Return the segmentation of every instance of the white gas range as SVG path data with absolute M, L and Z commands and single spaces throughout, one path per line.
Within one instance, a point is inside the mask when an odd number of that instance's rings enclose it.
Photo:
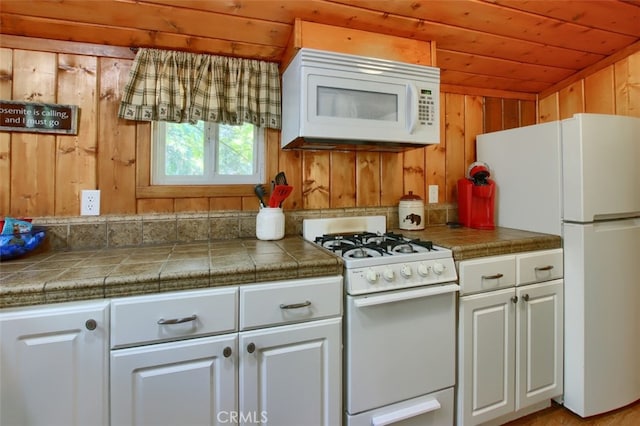
M 412 239 L 396 233 L 387 233 L 385 216 L 361 216 L 355 217 L 312 219 L 303 221 L 303 238 L 332 251 L 343 259 L 345 286 L 344 339 L 345 426 L 400 424 L 441 425 L 453 424 L 455 372 L 455 312 L 456 294 L 459 289 L 455 267 L 451 251 L 427 241 Z

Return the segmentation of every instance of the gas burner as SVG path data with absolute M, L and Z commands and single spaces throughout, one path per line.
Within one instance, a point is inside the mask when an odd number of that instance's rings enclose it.
M 383 256 L 385 253 L 384 249 L 383 249 L 369 245 L 365 246 L 360 246 L 352 248 L 343 252 L 342 255 L 345 258 L 356 259 L 360 259 Z
M 401 243 L 401 244 L 394 247 L 392 251 L 405 254 L 411 253 L 415 253 L 417 251 L 408 243 Z

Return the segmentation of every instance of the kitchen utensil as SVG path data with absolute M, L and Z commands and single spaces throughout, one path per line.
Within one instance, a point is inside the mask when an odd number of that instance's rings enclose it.
M 275 177 L 275 181 L 276 185 L 288 185 L 286 177 L 284 172 L 280 171 Z
M 273 192 L 270 197 L 269 202 L 269 207 L 281 207 L 284 200 L 292 193 L 293 187 L 288 185 L 276 185 Z
M 262 207 L 266 207 L 266 205 L 264 201 L 264 197 L 266 194 L 266 192 L 263 185 L 262 184 L 258 184 L 254 187 L 254 191 L 260 202 L 260 206 Z

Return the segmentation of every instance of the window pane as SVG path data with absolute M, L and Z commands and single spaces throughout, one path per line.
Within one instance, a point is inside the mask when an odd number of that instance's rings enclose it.
M 241 126 L 219 125 L 218 162 L 218 174 L 223 175 L 254 175 L 254 125 L 245 123 Z
M 202 176 L 204 172 L 204 123 L 200 120 L 197 124 L 181 123 L 166 123 L 165 164 L 165 174 L 168 176 Z

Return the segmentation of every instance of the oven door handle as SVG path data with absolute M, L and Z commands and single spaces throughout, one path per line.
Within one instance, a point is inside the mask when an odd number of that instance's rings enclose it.
M 458 292 L 461 287 L 457 284 L 452 283 L 447 285 L 435 286 L 386 294 L 362 297 L 354 300 L 355 307 L 361 307 L 372 306 L 419 298 L 427 297 L 449 293 Z
M 440 409 L 441 405 L 436 398 L 432 399 L 413 406 L 404 408 L 388 413 L 376 416 L 371 419 L 371 426 L 384 426 L 396 423 L 403 420 L 412 418 L 417 416 L 423 414 Z

